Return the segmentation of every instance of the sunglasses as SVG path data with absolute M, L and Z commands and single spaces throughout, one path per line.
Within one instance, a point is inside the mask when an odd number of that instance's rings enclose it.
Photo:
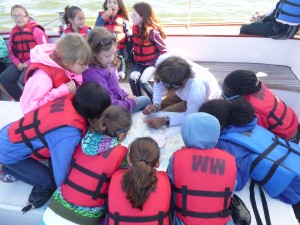
M 110 36 L 112 37 L 105 38 L 96 45 L 99 46 L 104 46 L 111 45 L 113 41 L 114 42 L 117 42 L 117 39 L 115 35 Z
M 229 101 L 236 98 L 240 96 L 241 95 L 235 95 L 231 97 L 227 97 L 223 91 L 222 90 L 222 95 L 225 100 Z
M 183 83 L 174 83 L 166 82 L 162 81 L 162 82 L 166 89 L 178 89 L 182 87 L 183 85 Z
M 229 101 L 236 98 L 240 96 L 241 95 L 236 95 L 229 97 L 228 98 L 224 92 L 223 87 L 223 83 L 219 83 L 221 84 L 219 85 L 221 90 L 222 90 L 222 95 L 225 100 Z

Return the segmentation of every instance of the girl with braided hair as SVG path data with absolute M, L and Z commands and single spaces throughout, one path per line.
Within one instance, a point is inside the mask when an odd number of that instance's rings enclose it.
M 151 137 L 145 137 L 141 138 L 138 138 L 131 143 L 129 147 L 127 159 L 130 169 L 117 171 L 113 176 L 111 180 L 108 195 L 108 224 L 122 224 L 125 222 L 134 222 L 138 223 L 145 222 L 149 222 L 146 224 L 169 224 L 169 213 L 171 194 L 170 184 L 167 173 L 162 171 L 155 171 L 159 166 L 160 150 L 157 143 Z
M 293 141 L 297 143 L 299 142 L 300 134 L 300 127 L 298 123 L 298 119 L 297 115 L 292 108 L 286 105 L 283 101 L 273 94 L 273 92 L 259 80 L 254 72 L 246 70 L 236 70 L 227 75 L 224 80 L 222 88 L 223 90 L 223 96 L 226 100 L 230 100 L 237 97 L 241 95 L 245 96 L 247 100 L 252 106 L 258 119 L 258 124 L 267 129 L 278 136 L 284 139 Z

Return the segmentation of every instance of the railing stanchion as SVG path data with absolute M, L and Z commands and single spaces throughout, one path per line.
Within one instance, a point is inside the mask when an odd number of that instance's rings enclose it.
M 189 0 L 188 5 L 188 22 L 187 26 L 188 30 L 190 29 L 191 17 L 191 0 Z

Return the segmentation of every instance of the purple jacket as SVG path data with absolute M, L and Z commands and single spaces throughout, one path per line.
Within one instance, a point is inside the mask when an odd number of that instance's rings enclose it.
M 111 99 L 112 105 L 118 105 L 132 112 L 136 104 L 134 100 L 130 98 L 127 98 L 128 94 L 120 87 L 117 74 L 116 73 L 116 69 L 111 64 L 109 68 L 107 68 L 99 67 L 90 65 L 88 69 L 83 72 L 83 83 L 86 83 L 91 82 L 96 83 L 100 85 L 107 90 L 108 93 Z

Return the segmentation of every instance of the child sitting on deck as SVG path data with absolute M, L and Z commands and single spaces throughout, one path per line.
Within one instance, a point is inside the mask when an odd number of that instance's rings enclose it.
M 72 33 L 78 33 L 84 36 L 85 37 L 87 37 L 91 29 L 91 27 L 87 26 L 85 26 L 85 18 L 82 9 L 76 6 L 66 6 L 65 8 L 65 12 L 63 18 L 67 26 L 62 35 L 63 37 L 65 34 Z
M 152 101 L 153 95 L 153 89 L 149 82 L 150 79 L 153 78 L 155 69 L 154 66 L 159 56 L 167 52 L 167 48 L 164 40 L 166 36 L 163 30 L 160 22 L 153 10 L 150 4 L 144 2 L 140 2 L 133 5 L 133 11 L 131 17 L 133 22 L 132 33 L 132 40 L 134 55 L 135 64 L 133 68 L 133 71 L 130 75 L 129 82 L 132 92 L 136 96 L 142 96 L 141 88 L 149 97 Z
M 106 89 L 110 96 L 112 104 L 121 106 L 131 112 L 136 112 L 144 109 L 147 105 L 151 103 L 150 97 L 145 96 L 141 96 L 137 97 L 129 94 L 124 91 L 120 86 L 116 72 L 116 68 L 118 63 L 116 56 L 116 50 L 117 42 L 116 37 L 104 28 L 97 27 L 92 30 L 88 38 L 88 42 L 92 50 L 93 54 L 93 62 L 89 67 L 83 74 L 83 78 L 84 82 L 93 82 L 97 83 Z
M 76 149 L 66 177 L 62 185 L 54 194 L 44 215 L 42 224 L 50 225 L 79 224 L 99 225 L 105 214 L 105 205 L 110 179 L 113 173 L 127 165 L 126 157 L 127 153 L 127 148 L 120 145 L 120 141 L 124 140 L 132 122 L 130 114 L 127 110 L 119 106 L 109 106 L 102 114 L 101 118 L 89 127 L 89 129 L 81 141 L 81 144 Z
M 156 170 L 159 166 L 160 150 L 157 143 L 150 137 L 136 138 L 129 146 L 127 160 L 130 167 L 126 170 L 119 170 L 113 175 L 110 184 L 108 194 L 108 211 L 106 224 L 133 224 L 133 222 L 137 224 L 142 224 L 146 222 L 149 225 L 154 225 L 158 224 L 163 225 L 167 225 L 171 224 L 169 219 L 170 217 L 170 212 L 171 190 L 170 183 L 166 172 Z
M 123 0 L 105 0 L 102 7 L 104 11 L 100 11 L 96 21 L 95 26 L 99 26 L 104 27 L 108 30 L 115 34 L 118 42 L 117 48 L 118 50 L 118 58 L 121 62 L 120 66 L 118 70 L 118 75 L 119 79 L 124 79 L 126 74 L 125 56 L 124 51 L 126 45 L 127 54 L 130 59 L 131 53 L 130 55 L 131 49 L 130 39 L 132 32 L 129 23 L 129 19 L 126 7 Z
M 44 32 L 44 28 L 37 24 L 35 20 L 30 17 L 27 10 L 24 6 L 18 5 L 14 5 L 11 9 L 11 15 L 16 25 L 10 33 L 8 45 L 9 54 L 12 64 L 7 67 L 0 75 L 0 82 L 4 88 L 15 101 L 19 101 L 22 94 L 22 90 L 24 85 L 24 77 L 28 67 L 30 66 L 31 62 L 30 50 L 34 48 L 37 45 L 45 44 L 48 42 L 48 38 Z
M 25 88 L 20 100 L 20 104 L 23 114 L 25 114 L 40 107 L 50 101 L 70 93 L 75 93 L 77 87 L 83 83 L 82 72 L 88 68 L 88 64 L 92 61 L 92 53 L 89 46 L 81 34 L 73 33 L 72 34 L 68 34 L 58 40 L 56 44 L 38 45 L 31 52 L 31 59 L 32 63 L 25 76 Z
M 298 123 L 298 119 L 297 115 L 292 108 L 286 105 L 283 101 L 273 94 L 274 93 L 259 80 L 254 72 L 246 70 L 236 70 L 227 75 L 223 82 L 222 88 L 223 90 L 223 96 L 226 100 L 230 100 L 238 97 L 242 95 L 245 96 L 248 101 L 252 106 L 258 119 L 258 124 L 267 129 L 278 136 L 287 140 L 293 138 L 296 143 L 300 142 L 299 141 L 300 135 L 300 127 Z

